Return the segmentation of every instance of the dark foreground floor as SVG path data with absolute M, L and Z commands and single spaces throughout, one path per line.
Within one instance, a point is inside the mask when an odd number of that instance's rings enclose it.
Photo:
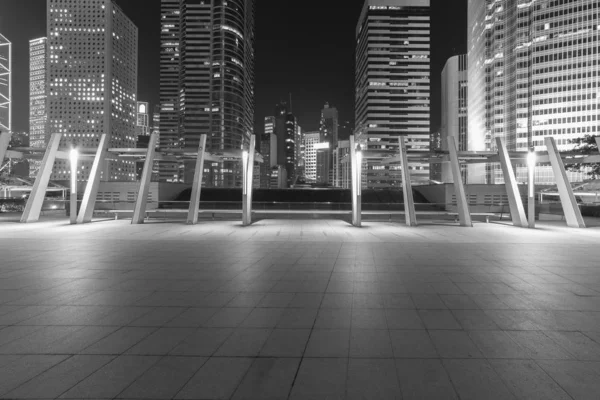
M 233 222 L 210 222 L 191 227 L 177 222 L 132 226 L 123 220 L 68 227 L 62 220 L 31 225 L 0 223 L 0 398 L 141 399 L 528 399 L 600 399 L 600 229 L 571 230 L 555 222 L 533 231 L 496 224 L 477 224 L 474 229 L 431 225 L 411 229 L 399 224 L 371 223 L 359 230 L 339 221 L 263 221 L 246 229 Z

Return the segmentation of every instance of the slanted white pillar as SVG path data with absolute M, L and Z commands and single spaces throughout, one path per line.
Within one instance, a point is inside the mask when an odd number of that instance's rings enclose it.
M 566 221 L 569 227 L 580 228 L 584 228 L 586 227 L 574 194 L 571 186 L 568 180 L 565 168 L 553 137 L 545 137 L 545 143 L 552 168 L 554 173 L 561 202 Z
M 0 132 L 0 167 L 3 162 L 7 152 L 8 147 L 10 143 L 11 137 L 11 133 L 9 132 Z
M 84 193 L 80 210 L 77 219 L 78 224 L 91 222 L 95 205 L 97 194 L 99 187 L 101 171 L 108 152 L 109 138 L 106 134 L 102 134 L 100 138 L 99 144 L 88 179 Z
M 468 203 L 462 177 L 455 138 L 452 136 L 448 136 L 447 141 L 449 152 L 452 176 L 453 176 L 454 186 L 457 203 L 457 209 L 461 226 L 471 227 L 473 226 Z
M 252 198 L 254 170 L 255 148 L 255 135 L 252 135 L 250 139 L 250 144 L 245 165 L 243 169 L 244 172 L 243 177 L 244 181 L 243 194 L 243 225 L 248 227 L 252 222 Z
M 58 133 L 55 133 L 50 136 L 46 151 L 44 154 L 40 168 L 20 221 L 22 223 L 28 223 L 38 221 L 45 197 L 48 185 L 53 168 L 62 134 Z
M 199 206 L 201 195 L 202 184 L 204 169 L 204 163 L 206 146 L 207 136 L 206 134 L 202 134 L 200 139 L 197 158 L 196 162 L 194 179 L 190 198 L 190 202 L 187 220 L 187 225 L 194 225 L 198 223 Z
M 402 181 L 406 226 L 417 226 L 417 222 L 411 183 L 410 178 L 410 173 L 406 145 L 406 140 L 405 136 L 399 137 L 400 155 L 402 174 Z
M 156 147 L 158 140 L 158 133 L 152 133 L 150 138 L 143 169 L 133 215 L 131 224 L 143 224 L 145 217 L 149 190 L 156 151 Z
M 596 143 L 598 147 L 598 151 L 600 152 L 600 136 L 596 136 L 595 139 Z
M 352 204 L 352 225 L 356 227 L 361 227 L 362 222 L 361 204 L 361 175 L 362 163 L 359 161 L 356 150 L 355 138 L 353 134 L 350 138 L 350 151 L 351 173 Z
M 504 140 L 501 138 L 496 138 L 496 142 L 499 153 L 500 162 L 503 172 L 512 221 L 514 226 L 528 228 L 528 222 L 525 213 L 523 202 L 520 194 L 511 162 Z

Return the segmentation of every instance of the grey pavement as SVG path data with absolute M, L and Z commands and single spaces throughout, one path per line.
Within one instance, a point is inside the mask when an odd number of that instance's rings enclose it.
M 262 220 L 247 228 L 233 221 L 203 221 L 194 227 L 175 221 L 131 226 L 128 221 L 102 221 L 70 227 L 66 220 L 50 219 L 28 226 L 0 219 L 0 399 L 323 399 L 600 399 L 600 228 L 569 229 L 561 221 L 542 223 L 534 231 L 497 223 L 477 223 L 474 228 L 428 223 L 411 229 L 400 223 L 368 222 L 359 230 L 340 220 Z

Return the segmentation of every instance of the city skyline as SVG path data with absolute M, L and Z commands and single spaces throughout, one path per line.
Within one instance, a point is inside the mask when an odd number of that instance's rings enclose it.
M 316 1 L 310 1 L 294 4 L 265 0 L 256 5 L 256 109 L 254 121 L 254 134 L 261 135 L 265 116 L 270 115 L 275 104 L 292 96 L 292 110 L 305 130 L 318 130 L 322 105 L 326 102 L 339 109 L 341 123 L 354 120 L 354 32 L 364 0 L 341 1 L 333 0 L 319 6 L 319 12 L 315 13 Z M 3 0 L 0 6 L 0 28 L 14 44 L 13 51 L 16 64 L 14 82 L 14 131 L 29 131 L 28 86 L 28 41 L 45 35 L 46 0 L 29 0 L 26 8 L 19 0 Z M 138 101 L 148 101 L 152 110 L 158 102 L 159 92 L 160 30 L 160 0 L 117 0 L 116 2 L 140 30 Z M 432 4 L 432 130 L 440 125 L 439 73 L 450 56 L 466 51 L 466 0 L 460 0 L 459 4 Z M 270 18 L 284 13 L 290 18 Z M 311 29 L 307 31 L 305 23 L 309 20 Z M 18 24 L 23 19 L 28 20 L 29 24 Z

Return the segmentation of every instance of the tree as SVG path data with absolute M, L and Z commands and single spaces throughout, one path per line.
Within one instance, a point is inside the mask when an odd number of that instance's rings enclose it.
M 598 155 L 598 146 L 594 136 L 586 135 L 582 138 L 573 139 L 571 143 L 575 145 L 572 151 L 578 153 L 586 155 Z M 566 165 L 566 169 L 573 172 L 581 172 L 586 174 L 592 179 L 596 179 L 600 178 L 600 163 L 590 164 L 584 164 L 576 163 Z

